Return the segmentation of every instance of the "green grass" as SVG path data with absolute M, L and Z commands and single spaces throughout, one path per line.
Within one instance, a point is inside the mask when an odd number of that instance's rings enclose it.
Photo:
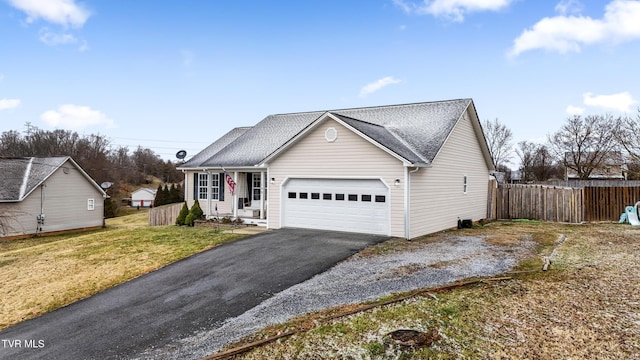
M 238 238 L 244 235 L 222 233 L 210 228 L 168 226 L 147 227 L 147 213 L 141 213 L 107 220 L 107 228 L 89 231 L 31 238 L 0 243 L 0 299 L 0 329 L 66 305 L 184 258 Z

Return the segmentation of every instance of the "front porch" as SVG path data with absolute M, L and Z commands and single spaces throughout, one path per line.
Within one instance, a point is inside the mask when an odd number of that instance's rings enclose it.
M 212 181 L 208 181 L 208 194 L 214 194 L 223 187 L 224 196 L 219 196 L 217 200 L 213 196 L 207 197 L 207 202 L 203 209 L 207 219 L 212 219 L 216 218 L 221 219 L 227 217 L 233 219 L 242 219 L 244 224 L 250 224 L 267 227 L 267 173 L 266 169 L 250 169 L 253 171 L 240 170 L 234 171 L 222 169 L 222 174 L 215 170 L 206 171 Z

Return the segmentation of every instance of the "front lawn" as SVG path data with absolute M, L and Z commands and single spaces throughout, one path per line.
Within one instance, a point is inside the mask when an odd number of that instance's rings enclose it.
M 227 234 L 204 228 L 168 226 L 154 227 L 146 226 L 148 212 L 107 220 L 107 228 L 93 231 L 46 237 L 31 238 L 0 243 L 0 319 L 0 329 L 34 317 L 92 295 L 113 286 L 144 274 L 186 257 L 243 236 L 238 234 Z

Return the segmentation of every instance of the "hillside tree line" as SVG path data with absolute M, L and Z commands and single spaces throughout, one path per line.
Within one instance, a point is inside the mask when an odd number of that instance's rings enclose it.
M 109 182 L 113 184 L 107 191 L 112 198 L 111 203 L 106 205 L 109 211 L 116 211 L 122 197 L 128 196 L 132 186 L 138 186 L 152 183 L 153 177 L 160 179 L 164 183 L 168 184 L 179 183 L 184 179 L 182 173 L 176 169 L 177 164 L 169 160 L 164 160 L 150 149 L 139 146 L 132 151 L 127 146 L 112 146 L 110 141 L 107 137 L 95 134 L 87 135 L 81 135 L 76 132 L 68 130 L 44 130 L 27 123 L 27 130 L 23 132 L 12 130 L 3 132 L 0 136 L 0 157 L 36 157 L 69 156 L 75 161 L 99 184 Z

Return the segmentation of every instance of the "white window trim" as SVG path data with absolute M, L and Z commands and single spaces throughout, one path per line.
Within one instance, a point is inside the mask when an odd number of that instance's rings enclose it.
M 92 211 L 95 210 L 95 200 L 93 198 L 89 198 L 87 201 L 87 209 L 88 211 Z
M 219 194 L 220 178 L 218 173 L 199 173 L 198 180 L 198 200 L 209 200 L 209 180 L 211 183 L 212 200 L 219 200 Z
M 212 194 L 212 200 L 219 200 L 219 193 L 220 181 L 221 181 L 219 173 L 210 173 L 211 177 L 212 184 L 211 188 Z
M 262 184 L 261 183 L 261 173 L 252 173 L 252 192 L 251 196 L 252 202 L 255 201 L 260 201 L 261 189 Z
M 198 176 L 198 193 L 196 198 L 199 200 L 207 200 L 208 198 L 208 184 L 209 180 L 208 175 L 207 173 L 199 173 Z

